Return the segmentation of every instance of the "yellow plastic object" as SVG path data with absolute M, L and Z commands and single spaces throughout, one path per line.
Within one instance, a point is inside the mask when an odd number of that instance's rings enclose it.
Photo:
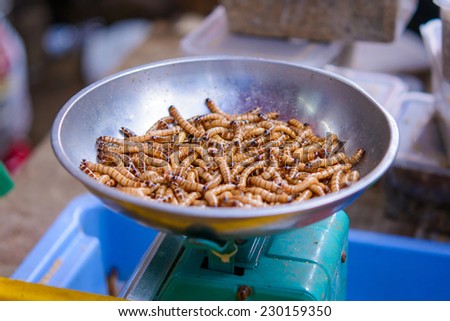
M 0 301 L 79 301 L 105 301 L 124 300 L 120 298 L 109 296 L 100 295 L 84 292 L 48 286 L 40 284 L 30 283 L 22 281 L 5 278 L 0 277 Z

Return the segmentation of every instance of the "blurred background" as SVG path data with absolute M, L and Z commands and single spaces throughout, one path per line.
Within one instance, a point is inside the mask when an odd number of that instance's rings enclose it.
M 448 159 L 445 149 L 445 128 L 438 126 L 438 105 L 444 95 L 441 53 L 442 31 L 439 7 L 430 0 L 404 0 L 383 2 L 400 3 L 396 10 L 381 11 L 371 7 L 374 2 L 362 1 L 370 19 L 354 30 L 343 28 L 343 35 L 332 36 L 326 28 L 320 35 L 315 28 L 308 39 L 295 34 L 263 36 L 241 23 L 251 11 L 251 1 L 187 0 L 2 0 L 0 4 L 1 17 L 0 38 L 0 155 L 15 185 L 11 193 L 0 200 L 0 275 L 10 275 L 71 199 L 86 191 L 65 172 L 54 157 L 50 147 L 49 134 L 53 120 L 66 101 L 84 87 L 97 80 L 124 69 L 162 59 L 201 54 L 234 54 L 264 57 L 295 62 L 336 72 L 358 83 L 395 117 L 403 133 L 402 139 L 411 144 L 401 146 L 401 152 L 391 171 L 347 209 L 352 227 L 445 242 L 450 240 L 450 208 L 448 197 L 450 190 Z M 393 21 L 385 30 L 380 17 Z M 327 14 L 324 10 L 323 15 L 313 16 L 309 22 Z M 371 30 L 375 31 L 359 34 L 361 30 Z M 278 29 L 267 22 L 272 31 Z
M 33 147 L 48 133 L 53 119 L 59 109 L 70 97 L 87 84 L 118 70 L 132 65 L 182 54 L 177 51 L 180 39 L 200 24 L 202 20 L 219 4 L 219 0 L 188 1 L 178 0 L 160 1 L 156 0 L 128 1 L 94 1 L 72 0 L 57 1 L 3 0 L 1 6 L 4 16 L 16 31 L 18 46 L 24 48 L 24 56 L 17 59 L 19 64 L 24 64 L 26 76 L 23 86 L 29 94 L 29 112 L 23 111 L 23 123 L 18 131 L 24 133 L 25 142 L 21 142 Z M 389 70 L 389 66 L 384 65 L 376 66 L 377 62 L 370 61 L 378 58 L 374 55 L 364 63 L 354 60 L 353 64 L 360 64 L 357 68 L 367 70 L 401 72 L 405 71 L 426 81 L 430 71 L 423 56 L 415 61 L 403 61 Z M 439 15 L 439 8 L 430 1 L 419 1 L 418 8 L 408 23 L 408 29 L 419 36 L 419 25 Z M 421 47 L 402 48 L 399 44 L 401 50 L 416 50 L 414 59 L 423 54 Z M 152 48 L 138 50 L 136 48 L 151 44 Z M 412 85 L 421 86 L 414 78 L 410 78 Z M 411 37 L 404 42 L 418 40 Z M 146 61 L 146 50 L 151 51 Z M 6 152 L 3 147 L 3 159 Z M 404 77 L 409 77 L 405 72 Z
M 6 17 L 16 30 L 23 43 L 26 54 L 26 66 L 28 70 L 28 83 L 32 110 L 31 125 L 28 135 L 31 146 L 35 146 L 48 132 L 54 117 L 61 106 L 73 95 L 84 86 L 109 72 L 117 71 L 126 60 L 127 50 L 129 54 L 150 37 L 151 30 L 155 23 L 159 26 L 152 30 L 153 34 L 160 32 L 167 35 L 169 41 L 180 37 L 189 30 L 174 30 L 174 25 L 181 19 L 185 20 L 187 28 L 200 21 L 201 17 L 207 14 L 217 5 L 217 1 L 208 0 L 202 1 L 189 1 L 175 0 L 163 1 L 153 0 L 131 1 L 85 1 L 81 0 L 47 1 L 10 0 L 3 1 L 6 13 Z M 88 48 L 95 41 L 94 36 L 103 41 L 105 47 L 110 43 L 109 48 Z M 90 59 L 97 59 L 97 65 L 105 61 L 105 66 L 100 67 L 96 71 Z M 121 52 L 108 50 L 120 47 L 124 42 L 129 48 Z M 100 59 L 96 57 L 86 57 L 86 55 L 103 55 Z M 161 57 L 164 57 L 164 48 L 161 48 Z M 116 26 L 115 30 L 108 30 L 112 26 Z M 108 57 L 103 56 L 104 51 Z M 155 30 L 161 27 L 161 31 Z

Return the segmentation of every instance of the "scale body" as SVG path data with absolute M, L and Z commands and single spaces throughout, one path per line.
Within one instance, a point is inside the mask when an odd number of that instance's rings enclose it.
M 53 122 L 51 140 L 55 155 L 68 172 L 111 208 L 154 228 L 169 231 L 175 234 L 160 234 L 123 292 L 125 298 L 140 300 L 239 299 L 307 299 L 328 300 L 345 298 L 345 253 L 349 219 L 331 215 L 350 204 L 384 174 L 395 158 L 399 141 L 398 129 L 394 119 L 364 91 L 344 78 L 330 72 L 271 60 L 247 57 L 223 57 L 211 56 L 162 61 L 134 68 L 101 80 L 76 94 L 62 108 Z M 96 159 L 97 154 L 93 144 L 101 135 L 115 136 L 120 127 L 134 128 L 139 132 L 148 129 L 148 124 L 167 115 L 167 108 L 174 104 L 183 116 L 188 118 L 206 113 L 205 98 L 213 99 L 225 114 L 240 114 L 260 105 L 263 112 L 280 111 L 280 119 L 297 119 L 307 123 L 320 135 L 334 131 L 345 142 L 345 150 L 352 154 L 361 148 L 368 153 L 356 167 L 363 179 L 335 193 L 301 203 L 293 201 L 290 205 L 252 208 L 241 211 L 231 208 L 215 208 L 199 209 L 192 206 L 178 207 L 144 200 L 97 183 L 79 169 L 81 159 Z M 232 246 L 217 251 L 223 244 L 210 244 L 203 248 L 178 235 L 197 236 L 211 231 L 219 238 L 234 239 L 238 248 L 236 255 Z M 240 238 L 277 233 L 281 230 L 291 231 L 266 238 L 241 241 Z M 291 230 L 331 214 L 328 220 L 296 230 Z M 221 255 L 211 254 L 211 249 Z
M 178 235 L 160 233 L 155 241 L 122 291 L 122 297 L 132 300 L 300 300 L 344 300 L 346 296 L 346 286 L 347 268 L 346 259 L 349 225 L 348 217 L 342 210 L 325 219 L 302 228 L 267 237 L 262 237 L 236 242 L 236 251 L 226 254 L 214 253 L 207 241 L 190 240 Z

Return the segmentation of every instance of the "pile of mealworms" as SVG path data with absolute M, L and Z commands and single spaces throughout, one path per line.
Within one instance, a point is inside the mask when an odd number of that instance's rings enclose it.
M 361 174 L 352 167 L 360 162 L 365 153 L 361 148 L 348 157 L 344 151 L 344 145 L 335 134 L 329 133 L 324 137 L 319 137 L 314 134 L 311 126 L 296 119 L 290 119 L 286 122 L 279 120 L 279 112 L 263 113 L 259 107 L 242 114 L 228 114 L 210 99 L 206 99 L 206 105 L 212 113 L 185 119 L 174 105 L 169 107 L 169 116 L 159 119 L 144 135 L 137 135 L 130 129 L 123 127 L 119 130 L 123 137 L 102 136 L 97 139 L 97 162 L 81 161 L 80 168 L 83 172 L 102 183 L 127 193 L 155 201 L 188 206 L 232 207 L 261 207 L 303 201 L 332 192 L 336 192 L 358 181 Z

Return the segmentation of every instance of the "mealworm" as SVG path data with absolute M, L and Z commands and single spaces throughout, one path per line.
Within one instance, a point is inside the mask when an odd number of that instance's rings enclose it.
M 116 185 L 116 181 L 113 179 L 108 175 L 104 174 L 97 177 L 97 180 L 101 183 L 110 187 L 114 187 Z
M 106 165 L 124 166 L 124 163 L 118 153 L 110 152 L 106 152 L 100 149 L 97 153 L 97 162 Z
M 252 123 L 259 122 L 262 118 L 262 114 L 256 114 L 244 113 L 246 114 L 242 114 L 228 115 L 228 118 L 235 120 L 243 121 L 247 121 Z
M 196 138 L 200 137 L 202 134 L 202 132 L 185 120 L 176 108 L 175 106 L 170 106 L 169 109 L 169 113 L 184 130 L 191 135 L 192 135 Z
M 260 135 L 259 137 L 252 140 L 246 142 L 243 147 L 246 149 L 249 147 L 256 147 L 260 146 L 269 139 L 269 136 Z
M 235 189 L 237 187 L 233 184 L 226 184 L 211 189 L 205 193 L 204 197 L 207 202 L 209 206 L 217 207 L 218 205 L 218 200 L 216 195 L 228 191 Z
M 307 178 L 301 182 L 295 185 L 290 185 L 283 182 L 281 185 L 282 188 L 286 193 L 293 194 L 299 193 L 310 187 L 313 184 L 317 183 L 318 179 L 314 177 L 309 177 Z
M 140 177 L 142 176 L 137 177 L 129 171 L 130 170 L 125 167 L 122 167 L 116 166 L 117 171 L 124 176 L 129 179 L 135 181 L 140 181 L 140 179 L 144 179 L 145 181 L 145 178 Z M 153 183 L 153 180 L 149 180 L 152 181 Z
M 290 142 L 286 142 L 283 146 L 283 149 L 288 151 L 291 152 L 296 150 L 300 148 L 300 143 L 296 141 L 288 141 Z
M 360 175 L 358 171 L 355 170 L 348 173 L 344 176 L 343 181 L 344 186 L 349 186 L 354 183 L 358 181 L 360 179 Z
M 288 136 L 284 134 L 281 135 L 276 139 L 269 142 L 266 146 L 266 147 L 271 148 L 275 147 L 276 148 L 281 148 L 282 145 L 283 147 L 285 143 L 288 138 Z
M 152 142 L 163 143 L 171 143 L 174 138 L 173 136 L 161 136 L 151 135 L 150 141 Z
M 305 125 L 305 126 L 302 132 L 299 133 L 296 138 L 296 141 L 300 143 L 300 144 L 305 143 L 305 139 L 313 135 L 313 133 L 311 128 L 309 125 Z
M 296 198 L 295 199 L 294 201 L 299 202 L 305 201 L 309 199 L 313 196 L 313 194 L 311 190 L 307 189 Z
M 232 123 L 233 121 L 228 120 L 224 118 L 220 119 L 217 119 L 210 122 L 206 127 L 208 129 L 214 128 L 215 127 L 219 127 L 229 129 L 232 127 Z
M 178 187 L 180 186 L 172 185 L 172 189 L 174 192 L 175 196 L 180 204 L 183 202 L 187 195 L 183 188 Z
M 295 132 L 290 128 L 286 126 L 282 125 L 277 125 L 272 129 L 272 133 L 278 132 L 282 132 L 286 134 L 292 138 L 293 139 L 295 139 L 297 136 Z
M 201 122 L 219 120 L 225 120 L 226 122 L 226 117 L 222 114 L 215 113 L 211 113 L 209 114 L 202 115 L 194 118 L 194 122 Z
M 290 182 L 294 181 L 297 178 L 298 170 L 297 166 L 292 166 L 289 170 L 288 174 L 286 175 L 286 179 Z
M 210 172 L 209 174 L 208 170 L 200 167 L 197 167 L 197 171 L 199 176 L 205 181 L 208 182 L 213 180 L 214 178 L 214 177 Z
M 234 120 L 241 121 L 259 121 L 261 117 L 261 109 L 260 107 L 256 107 L 243 114 L 236 114 L 230 115 L 228 116 Z
M 120 184 L 120 185 L 128 187 L 151 187 L 157 185 L 149 181 L 140 182 L 134 181 L 128 178 L 123 175 L 116 169 L 112 167 L 100 164 L 95 164 L 84 160 L 83 164 L 93 171 L 108 175 Z
M 189 181 L 178 175 L 174 175 L 173 173 L 168 173 L 166 176 L 169 181 L 175 182 L 181 186 L 188 191 L 193 192 L 191 191 L 196 191 L 200 192 L 204 191 L 204 189 L 205 185 L 195 182 Z
M 233 145 L 236 146 L 241 146 L 242 142 L 243 136 L 245 133 L 241 126 L 236 126 L 234 129 L 234 136 L 232 140 Z
M 121 127 L 120 132 L 124 137 L 125 138 L 129 138 L 137 135 L 130 129 L 125 127 Z
M 203 137 L 210 138 L 214 136 L 228 132 L 228 129 L 224 127 L 214 127 L 206 131 L 203 135 Z
M 181 163 L 179 167 L 178 168 L 177 167 L 176 174 L 179 175 L 183 176 L 188 167 L 193 163 L 198 156 L 196 153 L 194 153 L 189 155 L 181 162 Z
M 221 193 L 217 193 L 219 194 L 218 196 L 219 202 L 220 200 L 227 201 L 232 198 L 233 194 L 228 190 Z
M 341 146 L 340 142 L 339 141 L 335 141 L 330 144 L 332 145 L 326 145 L 325 151 L 325 155 L 327 156 L 331 156 L 338 152 L 340 150 Z
M 268 134 L 274 127 L 275 129 L 275 125 L 272 121 L 268 121 L 266 120 L 258 123 L 258 126 L 260 126 L 264 128 L 265 129 L 264 134 Z
M 224 183 L 227 184 L 232 182 L 232 178 L 230 168 L 229 168 L 227 163 L 223 157 L 218 157 L 220 158 L 216 158 L 216 162 L 218 163 L 220 172 L 222 176 L 223 180 Z
M 244 204 L 245 205 L 249 205 L 257 207 L 263 207 L 267 205 L 264 202 L 253 199 L 244 195 L 236 195 L 232 198 Z
M 205 101 L 206 104 L 209 110 L 213 113 L 222 115 L 228 118 L 229 115 L 220 109 L 211 99 L 207 98 Z
M 198 168 L 200 168 L 206 171 L 208 171 L 212 168 L 213 168 L 212 164 L 207 165 L 203 159 L 199 158 L 198 158 L 194 160 L 193 165 L 194 165 Z M 201 156 L 200 153 L 199 155 Z
M 173 116 L 172 118 L 170 115 L 159 120 L 147 130 L 146 134 L 147 134 L 154 131 L 162 129 L 169 129 L 170 126 L 168 126 L 174 122 Z
M 192 206 L 201 207 L 205 207 L 209 204 L 205 201 L 207 200 L 200 199 L 202 200 L 197 200 L 199 199 L 195 200 L 192 202 Z
M 343 153 L 339 153 L 329 158 L 318 158 L 306 164 L 307 169 L 308 168 L 325 167 L 335 165 L 338 163 L 344 162 L 346 159 L 346 155 Z
M 189 155 L 191 154 L 191 151 L 189 147 L 186 147 L 182 146 L 184 147 L 179 147 L 178 150 L 174 151 L 169 157 L 169 162 L 172 167 L 179 166 L 184 159 Z
M 269 119 L 273 120 L 278 119 L 278 118 L 280 114 L 277 112 L 272 111 L 272 112 L 265 113 L 262 117 L 264 119 Z
M 298 120 L 294 118 L 290 119 L 289 119 L 287 123 L 292 126 L 291 127 L 291 128 L 293 127 L 298 130 L 303 130 L 305 126 Z M 299 133 L 298 131 L 297 134 Z
M 170 167 L 170 163 L 165 160 L 159 158 L 151 157 L 147 155 L 144 153 L 141 152 L 137 154 L 134 154 L 137 161 L 141 161 L 148 165 L 156 167 Z
M 168 200 L 171 204 L 179 204 L 174 192 L 172 188 L 170 187 L 168 187 L 166 191 L 166 195 Z
M 81 162 L 83 163 L 80 163 L 79 167 L 81 170 L 83 172 L 88 175 L 88 176 L 92 178 L 97 179 L 97 177 L 93 171 L 89 168 L 86 166 L 85 162 Z
M 247 152 L 239 154 L 238 153 L 234 155 L 233 162 L 237 162 L 238 163 L 244 161 L 254 161 L 261 158 L 263 153 L 265 153 L 267 150 L 268 149 L 264 146 L 250 152 Z
M 269 191 L 276 192 L 280 191 L 281 189 L 281 183 L 277 183 L 263 179 L 260 177 L 250 177 L 248 180 L 249 183 L 256 187 L 259 187 Z
M 221 136 L 225 141 L 226 139 L 227 146 L 230 140 L 231 141 L 234 137 L 234 133 L 230 130 L 228 130 L 228 131 L 222 134 Z
M 128 194 L 140 197 L 144 197 L 148 194 L 146 194 L 139 188 L 129 187 L 118 187 L 118 191 L 119 190 Z
M 265 128 L 257 127 L 249 130 L 244 133 L 243 138 L 246 139 L 257 136 L 259 136 L 265 133 L 266 131 L 266 129 Z
M 152 144 L 152 145 L 145 143 L 137 143 L 135 144 L 127 144 L 117 147 L 116 152 L 119 154 L 128 154 L 139 153 L 141 152 L 149 156 L 158 158 L 163 159 L 167 159 L 167 154 L 166 156 L 165 151 L 160 145 Z
M 310 176 L 311 173 L 307 172 L 303 172 L 303 171 L 301 172 L 297 172 L 293 178 L 292 177 L 292 181 L 304 180 L 305 179 Z
M 152 170 L 148 170 L 148 171 L 143 172 L 140 176 L 141 179 L 146 180 L 153 181 L 151 182 L 162 184 L 160 183 L 165 183 L 166 179 L 157 172 Z
M 279 157 L 279 159 L 283 165 L 283 166 L 287 165 L 290 166 L 297 162 L 297 160 L 291 156 L 289 155 L 283 155 Z
M 132 195 L 139 196 L 147 196 L 151 194 L 155 189 L 154 187 L 150 188 L 142 187 L 118 187 L 118 189 Z
M 187 206 L 191 205 L 195 200 L 199 199 L 202 195 L 201 193 L 197 192 L 192 192 L 186 197 L 184 199 L 180 204 L 180 205 Z
M 311 162 L 316 159 L 319 155 L 321 150 L 321 147 L 319 147 L 315 144 L 307 146 L 298 149 L 293 152 L 292 155 L 295 158 L 299 159 L 301 163 L 306 163 Z
M 102 143 L 111 144 L 115 144 L 120 145 L 125 143 L 125 140 L 120 138 L 116 138 L 111 136 L 101 136 L 99 137 L 98 137 L 96 142 L 97 148 Z
M 198 174 L 196 169 L 191 169 L 187 171 L 186 179 L 190 181 L 198 181 Z
M 268 167 L 261 175 L 260 177 L 266 180 L 269 180 L 273 178 L 273 182 L 277 184 L 280 184 L 282 180 L 282 178 L 279 172 L 276 168 L 272 167 Z
M 278 194 L 272 193 L 265 189 L 258 187 L 249 187 L 245 190 L 250 192 L 253 194 L 259 195 L 263 198 L 262 199 L 270 203 L 274 203 L 276 202 L 283 203 L 287 203 L 292 201 L 293 199 L 291 195 L 285 194 Z
M 206 183 L 203 188 L 203 191 L 206 191 L 216 187 L 217 186 L 222 182 L 222 176 L 220 173 L 215 175 L 211 178 L 211 180 Z
M 187 138 L 187 136 L 186 132 L 183 131 L 179 133 L 176 137 L 174 141 L 174 144 L 181 144 L 185 142 Z
M 155 193 L 155 199 L 157 200 L 162 199 L 166 192 L 167 188 L 167 186 L 166 185 L 163 185 L 159 186 Z
M 315 184 L 313 184 L 309 186 L 309 189 L 315 194 L 319 196 L 322 196 L 326 194 L 323 188 L 322 189 L 319 185 Z
M 343 182 L 343 180 L 345 173 L 343 170 L 337 170 L 333 175 L 331 179 L 330 186 L 330 188 L 332 192 L 336 192 L 340 190 Z
M 348 158 L 348 162 L 353 165 L 354 165 L 360 162 L 362 158 L 363 158 L 365 154 L 365 150 L 361 148 L 358 148 L 353 155 Z
M 239 179 L 239 181 L 237 187 L 242 190 L 243 189 L 246 187 L 248 176 L 253 172 L 264 167 L 265 163 L 264 161 L 260 161 L 250 166 L 243 171 Z
M 337 171 L 339 170 L 343 170 L 345 171 L 350 169 L 352 165 L 351 164 L 347 164 L 343 165 L 342 164 L 338 164 L 331 167 L 326 168 L 323 170 L 319 172 L 312 173 L 311 175 L 319 180 L 322 180 L 331 176 Z

